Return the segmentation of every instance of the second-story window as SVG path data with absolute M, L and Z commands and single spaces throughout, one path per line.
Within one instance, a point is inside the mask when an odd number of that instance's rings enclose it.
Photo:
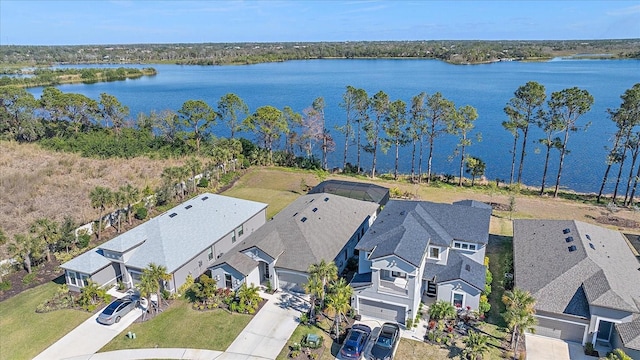
M 429 258 L 434 259 L 440 259 L 440 248 L 438 247 L 429 247 Z

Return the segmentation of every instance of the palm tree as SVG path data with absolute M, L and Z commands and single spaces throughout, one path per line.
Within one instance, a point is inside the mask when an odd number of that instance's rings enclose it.
M 97 186 L 90 193 L 90 198 L 92 207 L 99 210 L 99 220 L 97 236 L 99 241 L 101 239 L 102 223 L 104 212 L 108 206 L 111 206 L 113 201 L 113 194 L 111 190 L 105 187 Z
M 191 177 L 192 181 L 192 192 L 196 192 L 197 187 L 196 186 L 196 175 L 200 173 L 202 170 L 202 162 L 198 159 L 196 157 L 192 157 L 186 160 L 185 166 L 190 172 Z
M 309 316 L 311 323 L 315 322 L 315 313 L 316 301 L 321 298 L 324 292 L 323 284 L 321 278 L 317 274 L 313 274 L 309 276 L 307 283 L 304 284 L 304 289 L 306 293 L 310 295 L 310 312 Z
M 32 271 L 32 262 L 42 256 L 40 252 L 43 248 L 41 240 L 37 237 L 33 236 L 30 234 L 16 234 L 13 241 L 9 244 L 8 249 L 11 256 L 19 258 L 23 262 L 25 270 L 30 274 Z
M 437 320 L 452 318 L 456 317 L 456 311 L 454 307 L 450 302 L 440 300 L 430 306 L 429 310 L 430 318 Z
M 143 276 L 146 276 L 155 281 L 157 285 L 155 288 L 156 293 L 158 302 L 158 306 L 160 306 L 162 301 L 162 296 L 161 292 L 164 288 L 164 282 L 172 280 L 172 275 L 167 273 L 167 270 L 165 266 L 158 265 L 154 263 L 150 263 L 147 268 L 143 269 Z
M 486 353 L 489 349 L 487 344 L 488 340 L 488 336 L 487 336 L 475 331 L 470 331 L 467 338 L 464 339 L 465 348 L 464 348 L 462 353 L 465 358 L 469 360 L 474 360 L 481 359 L 484 353 Z
M 50 219 L 46 218 L 40 218 L 33 223 L 30 228 L 30 232 L 42 241 L 44 248 L 47 260 L 47 262 L 51 262 L 51 253 L 54 247 L 57 243 L 61 237 L 59 229 L 58 224 Z
M 144 270 L 140 278 L 140 281 L 136 284 L 136 288 L 139 292 L 142 298 L 150 299 L 151 294 L 157 293 L 159 286 L 158 281 L 152 276 L 150 272 L 144 272 Z M 157 307 L 152 303 L 148 300 L 148 304 L 154 306 L 157 312 Z M 147 312 L 145 311 L 143 315 L 143 320 Z
M 330 281 L 336 280 L 338 276 L 337 272 L 338 272 L 337 268 L 334 262 L 327 262 L 323 259 L 317 264 L 310 264 L 308 271 L 310 277 L 315 276 L 319 279 L 321 279 L 322 287 L 322 291 L 320 299 L 321 301 L 321 309 L 324 308 L 324 305 L 327 287 Z
M 343 277 L 341 279 L 331 285 L 329 294 L 327 296 L 327 309 L 334 314 L 334 322 L 336 337 L 339 339 L 340 334 L 339 327 L 341 320 L 351 308 L 350 303 L 351 297 L 353 290 Z
M 534 327 L 537 323 L 535 316 L 535 300 L 528 291 L 526 291 L 516 288 L 511 291 L 506 291 L 501 299 L 506 306 L 507 310 L 503 315 L 512 334 L 512 344 L 514 352 L 517 352 L 519 341 L 525 330 L 534 331 Z
M 251 314 L 255 313 L 261 300 L 262 300 L 259 294 L 259 289 L 256 285 L 247 286 L 246 282 L 241 285 L 236 294 L 238 298 L 240 303 L 245 305 L 248 313 Z
M 117 232 L 120 233 L 121 231 L 121 216 L 122 218 L 121 211 L 123 206 L 125 205 L 127 201 L 125 195 L 122 191 L 116 191 L 114 192 L 113 193 L 113 206 L 114 204 L 116 208 L 117 224 Z
M 127 204 L 126 212 L 127 214 L 127 219 L 130 226 L 132 221 L 131 219 L 132 209 L 133 204 L 140 200 L 140 190 L 128 183 L 124 186 L 120 187 L 119 192 L 122 193 Z

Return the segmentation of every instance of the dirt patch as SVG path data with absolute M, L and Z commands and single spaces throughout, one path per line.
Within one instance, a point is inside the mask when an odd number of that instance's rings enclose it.
M 640 229 L 640 224 L 636 221 L 629 219 L 622 218 L 609 216 L 599 216 L 594 220 L 601 224 L 614 226 L 618 228 L 636 229 Z
M 28 274 L 25 270 L 14 271 L 7 275 L 3 276 L 3 281 L 6 281 L 11 284 L 10 290 L 0 291 L 0 302 L 18 294 L 26 290 L 43 284 L 48 282 L 53 281 L 61 285 L 65 283 L 63 272 L 59 267 L 59 263 L 54 259 L 49 263 L 44 263 L 36 267 L 32 268 L 33 280 L 29 281 L 23 281 Z

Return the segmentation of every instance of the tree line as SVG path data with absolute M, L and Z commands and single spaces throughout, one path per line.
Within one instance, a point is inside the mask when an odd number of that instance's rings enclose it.
M 363 173 L 362 152 L 371 154 L 370 177 L 376 176 L 378 154 L 392 150 L 394 158 L 393 177 L 398 178 L 400 152 L 409 150 L 411 162 L 410 181 L 431 183 L 436 173 L 432 162 L 439 138 L 452 135 L 457 141 L 449 160 L 459 159 L 457 185 L 463 186 L 465 172 L 471 175 L 473 185 L 476 177 L 485 175 L 486 162 L 472 155 L 470 148 L 483 137 L 474 129 L 478 113 L 471 105 L 458 106 L 438 92 L 431 95 L 423 92 L 412 97 L 409 104 L 400 99 L 392 99 L 382 90 L 370 96 L 365 90 L 347 86 L 339 106 L 344 110 L 344 120 L 333 129 L 327 128 L 325 118 L 325 100 L 320 96 L 300 113 L 287 106 L 280 109 L 267 104 L 251 111 L 243 99 L 232 93 L 224 94 L 213 107 L 203 100 L 186 100 L 178 111 L 166 110 L 138 115 L 136 119 L 130 118 L 128 108 L 111 95 L 102 93 L 99 102 L 80 94 L 64 93 L 53 87 L 45 88 L 39 101 L 23 89 L 12 86 L 0 87 L 0 133 L 3 138 L 19 141 L 38 141 L 44 146 L 55 150 L 76 151 L 86 156 L 111 157 L 130 157 L 143 155 L 182 156 L 193 154 L 211 157 L 215 165 L 239 158 L 242 166 L 273 164 L 315 169 L 328 169 L 327 155 L 339 146 L 342 153 L 342 168 L 344 172 Z M 557 153 L 559 163 L 552 196 L 558 196 L 563 168 L 570 151 L 569 145 L 570 135 L 590 126 L 580 121 L 590 110 L 595 98 L 587 91 L 576 87 L 553 92 L 548 98 L 543 84 L 531 81 L 519 87 L 504 108 L 507 120 L 501 125 L 514 136 L 509 184 L 521 183 L 528 145 L 533 142 L 543 145 L 545 154 L 540 193 L 546 194 L 550 159 Z M 632 205 L 640 175 L 638 157 L 640 150 L 640 84 L 636 84 L 621 96 L 621 106 L 606 113 L 618 128 L 607 158 L 607 167 L 598 198 L 600 202 L 612 168 L 617 170 L 613 202 L 624 189 L 623 205 Z M 217 124 L 229 129 L 229 138 L 217 137 L 212 132 Z M 530 129 L 535 126 L 542 130 L 544 137 L 531 140 Z M 242 131 L 255 135 L 256 143 L 236 136 Z M 336 144 L 332 135 L 333 130 L 344 135 L 344 144 Z M 622 172 L 625 167 L 631 170 L 625 177 Z
M 152 68 L 145 68 L 141 69 L 120 67 L 118 68 L 92 68 L 76 69 L 72 68 L 60 69 L 43 68 L 29 69 L 17 69 L 9 70 L 11 76 L 4 76 L 0 77 L 0 86 L 12 85 L 22 87 L 36 87 L 53 86 L 68 83 L 84 83 L 89 84 L 104 81 L 115 81 L 138 78 L 144 76 L 149 76 L 156 75 L 156 70 Z
M 569 54 L 608 54 L 613 58 L 640 58 L 636 39 L 620 40 L 571 40 L 555 41 L 551 40 L 529 41 L 473 41 L 451 40 L 407 41 L 305 42 L 241 43 L 164 44 L 96 45 L 61 46 L 32 46 L 10 45 L 0 46 L 0 60 L 3 64 L 36 65 L 96 63 L 167 63 L 204 65 L 245 64 L 293 60 L 332 58 L 411 58 L 436 59 L 454 63 L 483 63 L 504 60 L 533 60 L 548 59 Z

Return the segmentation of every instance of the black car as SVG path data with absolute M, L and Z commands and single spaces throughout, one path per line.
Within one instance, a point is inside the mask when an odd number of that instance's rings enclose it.
M 371 328 L 369 326 L 362 324 L 354 324 L 348 334 L 340 352 L 342 359 L 360 359 L 361 356 L 371 332 Z
M 399 324 L 388 322 L 383 324 L 379 334 L 371 350 L 371 360 L 392 360 L 399 342 L 400 332 Z

